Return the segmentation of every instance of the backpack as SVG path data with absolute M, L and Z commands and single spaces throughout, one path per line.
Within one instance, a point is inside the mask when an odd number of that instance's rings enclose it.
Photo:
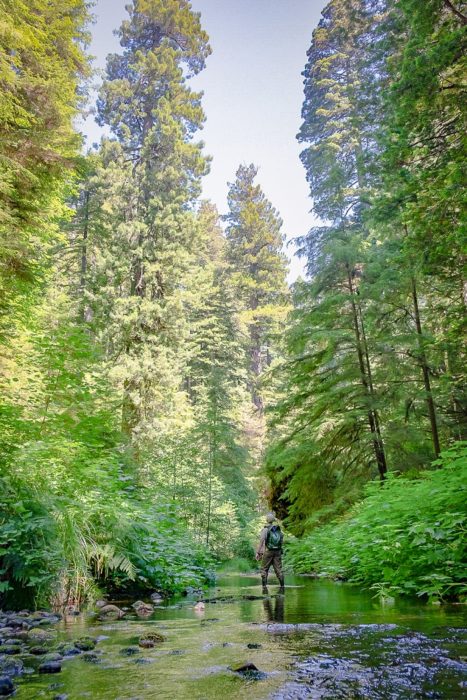
M 265 545 L 267 549 L 272 550 L 279 550 L 282 548 L 283 534 L 279 525 L 273 525 L 268 528 L 268 531 L 266 537 Z

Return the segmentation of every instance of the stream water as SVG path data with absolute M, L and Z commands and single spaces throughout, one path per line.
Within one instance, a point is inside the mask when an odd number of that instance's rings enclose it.
M 53 675 L 25 674 L 18 681 L 16 700 L 39 698 L 118 700 L 144 700 L 154 698 L 185 700 L 273 699 L 278 700 L 360 698 L 402 699 L 407 698 L 467 698 L 467 666 L 465 662 L 466 620 L 464 606 L 430 606 L 415 602 L 397 601 L 383 605 L 369 594 L 349 585 L 298 577 L 288 577 L 285 595 L 277 595 L 277 585 L 271 585 L 269 597 L 262 597 L 258 577 L 230 574 L 220 579 L 217 586 L 204 595 L 205 611 L 194 611 L 195 597 L 172 600 L 157 608 L 149 618 L 139 618 L 131 611 L 120 621 L 98 622 L 92 614 L 66 617 L 57 627 L 58 641 L 90 635 L 99 639 L 95 652 L 63 660 L 61 672 Z M 151 649 L 139 649 L 137 640 L 149 632 L 156 632 L 166 638 Z M 251 663 L 257 668 L 240 672 L 231 670 Z

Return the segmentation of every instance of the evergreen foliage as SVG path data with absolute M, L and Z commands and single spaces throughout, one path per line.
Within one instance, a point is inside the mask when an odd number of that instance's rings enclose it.
M 11 334 L 13 318 L 27 318 L 28 300 L 44 277 L 49 255 L 57 237 L 56 219 L 62 213 L 63 185 L 68 178 L 78 155 L 81 139 L 74 129 L 73 121 L 82 103 L 83 81 L 89 74 L 88 59 L 84 52 L 87 39 L 88 8 L 85 0 L 67 0 L 63 2 L 38 0 L 31 3 L 13 0 L 3 0 L 0 4 L 0 133 L 0 340 L 4 341 Z
M 302 534 L 346 511 L 370 478 L 386 479 L 389 472 L 416 474 L 456 440 L 465 438 L 466 420 L 463 331 L 465 304 L 460 250 L 462 206 L 457 197 L 463 112 L 460 102 L 465 24 L 456 3 L 355 0 L 350 3 L 330 0 L 313 37 L 304 74 L 303 124 L 297 139 L 306 145 L 301 155 L 310 186 L 314 212 L 324 222 L 299 241 L 310 279 L 294 285 L 294 307 L 286 339 L 286 358 L 279 376 L 282 382 L 281 397 L 271 417 L 271 438 L 267 459 L 274 506 L 284 511 L 295 534 Z
M 249 379 L 253 401 L 259 411 L 263 411 L 264 401 L 258 381 L 265 369 L 270 366 L 274 358 L 274 337 L 287 310 L 288 294 L 285 280 L 287 267 L 285 257 L 282 251 L 283 236 L 281 232 L 282 223 L 278 213 L 267 199 L 259 186 L 253 183 L 259 169 L 252 164 L 248 166 L 241 165 L 237 171 L 235 182 L 230 184 L 228 196 L 229 212 L 226 216 L 227 258 L 229 265 L 231 282 L 243 306 L 243 318 L 248 327 L 249 339 L 247 351 L 250 359 Z

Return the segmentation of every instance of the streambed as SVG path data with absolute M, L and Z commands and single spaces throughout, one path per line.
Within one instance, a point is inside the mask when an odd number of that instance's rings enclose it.
M 467 697 L 466 632 L 465 605 L 434 606 L 412 601 L 396 601 L 383 605 L 369 594 L 349 585 L 296 576 L 287 578 L 285 596 L 277 595 L 277 585 L 271 585 L 268 597 L 262 597 L 258 576 L 229 575 L 221 578 L 217 586 L 204 595 L 205 610 L 195 611 L 196 596 L 174 599 L 157 608 L 150 617 L 140 618 L 132 610 L 121 620 L 100 623 L 92 614 L 67 617 L 55 626 L 57 643 L 87 636 L 99 639 L 94 653 L 64 659 L 61 672 L 54 675 L 27 673 L 14 680 L 18 688 L 14 697 L 20 700 L 44 699 L 147 700 L 153 698 L 192 700 L 266 699 L 281 700 L 360 698 L 396 700 L 407 698 L 445 698 L 450 700 Z M 164 636 L 164 640 L 151 649 L 138 648 L 138 640 L 150 632 Z M 248 664 L 257 667 L 241 672 L 231 670 Z M 33 668 L 36 660 L 24 658 L 24 666 Z

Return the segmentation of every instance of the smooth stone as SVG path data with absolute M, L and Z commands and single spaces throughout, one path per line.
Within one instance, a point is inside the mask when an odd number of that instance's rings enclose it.
M 0 677 L 0 696 L 7 696 L 12 694 L 14 690 L 14 686 L 12 681 L 11 680 L 8 676 L 4 676 Z
M 62 668 L 61 662 L 57 660 L 58 661 L 48 661 L 40 665 L 38 669 L 39 673 L 57 673 L 61 672 Z
M 124 611 L 112 604 L 108 604 L 100 608 L 98 612 L 98 617 L 101 619 L 111 618 L 112 619 L 119 619 L 125 615 Z

